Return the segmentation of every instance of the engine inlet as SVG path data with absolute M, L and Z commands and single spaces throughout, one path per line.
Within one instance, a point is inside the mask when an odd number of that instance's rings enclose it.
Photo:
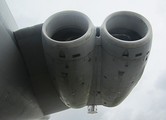
M 73 28 L 64 28 L 66 29 L 62 29 L 56 32 L 55 32 L 51 38 L 58 41 L 71 41 L 80 37 L 84 35 L 85 31 L 81 30 L 83 29 Z

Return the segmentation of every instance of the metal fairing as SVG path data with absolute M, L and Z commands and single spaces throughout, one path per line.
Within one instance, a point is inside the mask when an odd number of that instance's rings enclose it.
M 18 48 L 16 47 L 18 46 L 15 39 L 14 38 L 13 31 L 17 30 L 18 29 L 16 24 L 5 2 L 6 1 L 1 0 L 0 3 L 0 55 L 0 119 L 3 120 L 21 120 L 25 118 L 33 119 L 38 118 L 42 118 L 43 114 L 34 96 L 32 91 L 28 72 L 26 66 Z
M 101 27 L 95 27 L 90 20 L 85 14 L 75 11 L 65 11 L 57 13 L 48 18 L 44 23 L 30 27 L 18 30 L 17 26 L 4 0 L 0 1 L 0 52 L 0 119 L 4 120 L 41 119 L 50 119 L 47 115 L 69 109 L 70 108 L 80 108 L 85 106 L 89 106 L 88 113 L 96 113 L 97 109 L 95 105 L 102 105 L 108 107 L 113 107 L 119 105 L 127 96 L 132 90 L 138 82 L 142 75 L 150 53 L 152 38 L 152 29 L 150 23 L 142 16 L 134 12 L 124 11 L 113 13 L 106 18 Z

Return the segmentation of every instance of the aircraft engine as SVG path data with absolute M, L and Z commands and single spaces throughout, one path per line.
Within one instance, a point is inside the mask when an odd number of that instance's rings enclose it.
M 66 11 L 55 14 L 48 19 L 46 21 L 43 26 L 42 30 L 43 34 L 43 45 L 45 53 L 47 63 L 51 77 L 54 82 L 61 99 L 66 105 L 71 107 L 74 108 L 78 108 L 82 107 L 86 105 L 88 100 L 91 83 L 93 75 L 93 64 L 92 59 L 93 55 L 91 53 L 95 46 L 95 29 L 92 23 L 89 18 L 85 15 L 79 12 L 73 11 Z
M 74 11 L 64 11 L 55 14 L 50 17 L 46 21 L 43 25 L 42 30 L 42 41 L 48 68 L 53 82 L 61 100 L 68 106 L 74 108 L 79 108 L 83 107 L 87 105 L 103 105 L 108 107 L 112 107 L 117 105 L 122 102 L 125 98 L 132 90 L 139 80 L 144 70 L 150 52 L 152 39 L 152 30 L 151 26 L 147 20 L 142 16 L 136 13 L 125 11 L 113 13 L 106 18 L 101 27 L 94 27 L 92 23 L 88 17 L 82 13 Z
M 7 5 L 4 0 L 0 4 L 0 48 L 1 52 L 0 57 L 0 98 L 0 119 L 6 120 L 41 119 L 48 119 L 50 114 L 73 108 L 81 108 L 88 105 L 88 113 L 97 113 L 97 105 L 102 105 L 108 107 L 113 107 L 121 103 L 129 94 L 141 78 L 150 53 L 152 41 L 152 29 L 150 23 L 142 16 L 136 13 L 127 11 L 122 11 L 111 14 L 106 18 L 101 26 L 97 27 L 94 26 L 91 21 L 85 14 L 75 11 L 65 11 L 57 13 L 51 16 L 42 24 L 36 25 L 31 27 L 27 27 L 22 29 L 18 29 L 14 19 Z
M 110 15 L 106 18 L 101 27 L 102 45 L 103 50 L 102 53 L 102 65 L 101 69 L 102 73 L 101 82 L 101 92 L 102 104 L 106 106 L 111 107 L 115 106 L 122 102 L 125 98 L 130 92 L 137 83 L 139 80 L 144 70 L 150 52 L 152 40 L 152 30 L 151 26 L 147 20 L 142 16 L 136 13 L 125 11 L 121 11 L 123 12 L 117 12 Z

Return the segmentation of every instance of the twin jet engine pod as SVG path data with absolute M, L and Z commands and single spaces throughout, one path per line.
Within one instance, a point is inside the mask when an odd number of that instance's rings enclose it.
M 79 108 L 83 107 L 87 105 L 103 105 L 108 107 L 112 107 L 120 104 L 131 91 L 136 84 L 139 80 L 142 74 L 148 58 L 150 52 L 152 39 L 152 31 L 151 26 L 147 20 L 142 16 L 136 13 L 126 11 L 122 12 L 117 12 L 110 15 L 106 18 L 101 27 L 95 27 L 87 16 L 82 13 L 74 11 L 65 11 L 54 14 L 50 17 L 46 21 L 43 25 L 42 32 L 42 39 L 45 56 L 50 75 L 61 100 L 68 106 L 74 108 Z

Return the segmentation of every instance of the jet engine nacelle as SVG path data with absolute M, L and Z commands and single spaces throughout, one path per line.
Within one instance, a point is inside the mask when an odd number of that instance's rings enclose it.
M 102 103 L 103 105 L 111 107 L 120 104 L 131 91 L 140 79 L 145 67 L 150 52 L 152 40 L 152 30 L 151 26 L 147 20 L 142 16 L 136 13 L 123 11 L 125 12 L 120 12 L 114 13 L 107 17 L 101 27 L 102 44 L 101 45 L 103 49 L 102 54 L 102 63 L 101 72 L 102 70 L 101 79 L 101 89 Z
M 136 84 L 139 80 L 142 74 L 148 58 L 150 52 L 152 39 L 152 29 L 150 23 L 142 16 L 136 13 L 126 11 L 113 13 L 106 18 L 101 27 L 95 27 L 87 16 L 82 13 L 74 11 L 63 11 L 65 12 L 60 12 L 53 15 L 49 18 L 46 21 L 43 25 L 42 32 L 42 39 L 45 56 L 49 70 L 50 75 L 61 100 L 68 106 L 74 108 L 78 108 L 83 107 L 87 105 L 103 105 L 108 107 L 112 107 L 120 104 L 131 91 Z

